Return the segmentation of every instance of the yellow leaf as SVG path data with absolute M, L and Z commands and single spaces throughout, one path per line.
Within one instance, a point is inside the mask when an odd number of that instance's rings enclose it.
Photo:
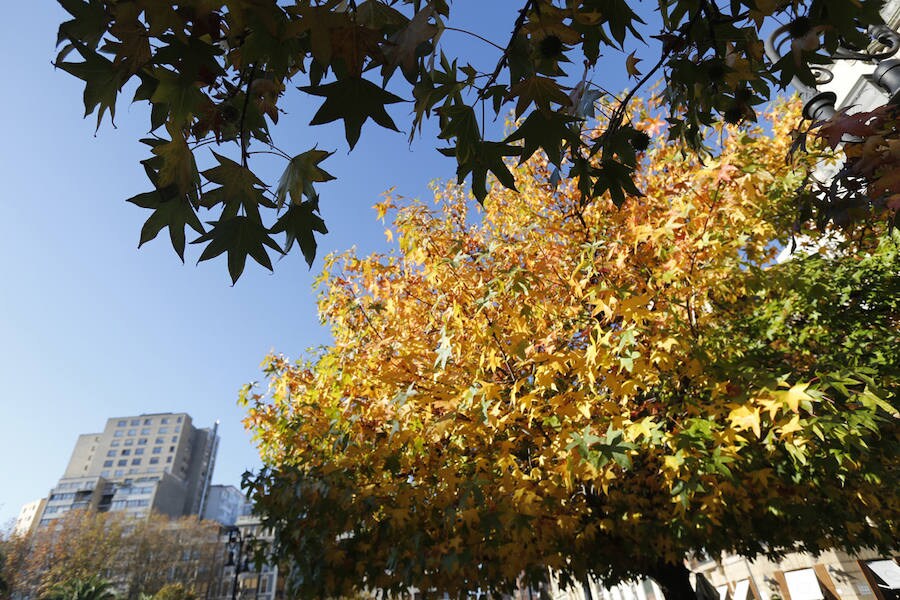
M 626 70 L 630 77 L 636 78 L 642 74 L 636 67 L 637 63 L 641 61 L 641 59 L 635 57 L 634 52 L 633 52 L 626 58 Z
M 799 416 L 795 414 L 787 424 L 781 427 L 780 431 L 782 436 L 790 434 L 803 429 L 801 425 L 800 426 Z
M 752 429 L 756 436 L 760 438 L 760 413 L 758 407 L 750 408 L 746 406 L 742 406 L 731 411 L 728 418 L 734 428 L 741 430 Z
M 802 383 L 793 386 L 785 392 L 781 392 L 782 399 L 787 403 L 793 412 L 799 412 L 799 406 L 801 401 L 806 400 L 812 400 L 812 397 L 807 394 L 805 390 L 809 387 L 809 383 Z

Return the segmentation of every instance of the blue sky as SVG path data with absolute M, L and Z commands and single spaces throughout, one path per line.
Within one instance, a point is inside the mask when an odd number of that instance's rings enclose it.
M 186 410 L 200 427 L 220 420 L 221 444 L 213 483 L 238 484 L 242 471 L 259 466 L 256 452 L 241 425 L 242 411 L 235 403 L 240 385 L 260 378 L 259 363 L 271 349 L 296 358 L 305 348 L 329 342 L 327 332 L 319 325 L 310 283 L 321 267 L 319 260 L 310 272 L 298 252 L 280 261 L 272 274 L 250 261 L 237 286 L 231 286 L 223 257 L 196 267 L 196 247 L 182 266 L 164 234 L 138 251 L 136 242 L 147 212 L 123 201 L 149 187 L 139 162 L 147 153 L 137 140 L 147 132 L 144 107 L 119 103 L 115 129 L 106 122 L 95 136 L 93 117 L 84 120 L 80 81 L 52 68 L 57 25 L 66 15 L 54 1 L 0 3 L 0 62 L 3 72 L 0 157 L 0 278 L 0 380 L 3 384 L 0 417 L 0 528 L 15 517 L 23 503 L 42 497 L 62 474 L 78 434 L 101 430 L 109 416 Z M 433 135 L 409 146 L 404 133 L 387 132 L 368 122 L 357 148 L 349 155 L 340 123 L 308 129 L 305 125 L 319 104 L 294 93 L 286 116 L 273 131 L 278 145 L 295 154 L 314 145 L 337 152 L 322 165 L 339 180 L 320 186 L 322 213 L 331 232 L 320 243 L 320 255 L 355 245 L 363 254 L 388 248 L 372 206 L 390 186 L 406 197 L 429 197 L 428 181 L 454 176 L 454 163 L 436 152 Z M 519 1 L 454 2 L 459 25 L 504 44 Z M 445 41 L 486 63 L 497 59 L 497 50 L 454 32 L 446 32 Z M 408 131 L 408 104 L 391 111 L 399 127 Z M 274 184 L 283 165 L 260 165 L 265 180 Z M 613 55 L 607 72 L 622 73 L 623 58 Z M 610 90 L 624 87 L 627 82 L 614 78 L 602 81 Z

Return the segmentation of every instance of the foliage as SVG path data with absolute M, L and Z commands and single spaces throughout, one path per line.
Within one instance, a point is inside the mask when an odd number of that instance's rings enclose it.
M 425 121 L 436 115 L 443 154 L 456 160 L 459 182 L 471 176 L 471 189 L 480 202 L 486 197 L 492 176 L 507 189 L 516 187 L 506 158 L 524 159 L 540 147 L 552 163 L 578 179 L 584 202 L 608 195 L 617 205 L 645 191 L 633 181 L 639 153 L 648 141 L 628 118 L 628 101 L 645 83 L 661 76 L 670 115 L 669 139 L 685 148 L 702 149 L 702 127 L 715 122 L 752 122 L 774 87 L 784 87 L 794 77 L 812 83 L 813 68 L 844 43 L 864 48 L 866 27 L 883 21 L 878 13 L 883 0 L 732 0 L 723 6 L 713 0 L 657 0 L 655 11 L 641 11 L 628 0 L 523 0 L 514 23 L 495 32 L 498 42 L 457 28 L 447 0 L 292 0 L 190 0 L 174 3 L 151 0 L 58 0 L 72 18 L 60 25 L 57 67 L 84 81 L 85 115 L 115 118 L 118 97 L 130 82 L 137 84 L 133 100 L 148 103 L 152 136 L 143 140 L 152 155 L 142 162 L 153 189 L 129 200 L 151 212 L 140 234 L 141 245 L 167 229 L 175 252 L 183 259 L 188 227 L 198 234 L 202 261 L 227 253 L 230 276 L 236 281 L 249 257 L 271 270 L 270 252 L 287 253 L 295 242 L 310 264 L 316 252 L 315 234 L 328 231 L 318 213 L 318 184 L 334 179 L 321 165 L 330 153 L 313 146 L 301 152 L 277 148 L 271 131 L 295 87 L 319 107 L 309 125 L 342 121 L 351 150 L 368 120 L 392 130 L 400 129 L 386 107 L 403 101 L 412 103 L 410 138 L 421 132 Z M 491 68 L 478 68 L 481 56 L 455 58 L 443 42 L 446 31 L 473 35 L 492 48 Z M 761 36 L 771 24 L 789 22 L 793 52 L 773 64 L 765 57 Z M 252 155 L 279 155 L 287 164 L 275 193 L 249 167 Z M 484 131 L 491 117 L 512 111 L 522 121 L 504 138 L 493 139 Z M 606 74 L 623 70 L 636 80 L 634 91 L 620 98 L 608 93 Z M 214 167 L 200 171 L 197 152 L 208 146 L 232 149 L 233 159 L 213 151 Z M 649 40 L 654 65 L 641 75 L 636 54 Z M 597 110 L 607 110 L 607 125 L 598 131 L 587 126 Z M 287 204 L 286 215 L 271 223 Z M 211 215 L 205 226 L 200 214 Z
M 196 600 L 197 597 L 193 590 L 192 590 L 181 583 L 171 583 L 165 585 L 161 588 L 152 596 L 153 600 Z
M 222 553 L 218 541 L 218 525 L 191 518 L 173 520 L 160 515 L 153 515 L 147 520 L 126 519 L 122 514 L 72 511 L 48 526 L 39 529 L 29 537 L 13 537 L 7 543 L 8 556 L 3 575 L 9 583 L 11 594 L 39 597 L 70 581 L 87 581 L 101 573 L 123 592 L 120 597 L 135 600 L 142 594 L 154 594 L 170 582 L 177 583 L 190 593 L 203 594 L 221 572 Z
M 812 166 L 784 163 L 797 107 L 777 106 L 769 129 L 717 129 L 721 152 L 703 162 L 659 142 L 665 123 L 652 105 L 641 110 L 635 126 L 656 141 L 637 163 L 636 182 L 646 193 L 616 208 L 610 200 L 584 203 L 577 179 L 553 183 L 553 166 L 538 154 L 512 171 L 518 191 L 494 190 L 479 223 L 473 224 L 465 191 L 451 184 L 435 188 L 438 210 L 393 198 L 378 206 L 380 215 L 397 210 L 388 238 L 398 237 L 398 251 L 361 258 L 351 253 L 329 258 L 321 279 L 320 314 L 335 340 L 298 364 L 274 355 L 267 362 L 268 393 L 247 386 L 243 394 L 265 467 L 245 482 L 280 551 L 295 563 L 297 595 L 323 598 L 365 589 L 399 592 L 410 584 L 425 592 L 508 591 L 521 582 L 537 589 L 551 568 L 569 585 L 589 575 L 611 583 L 638 576 L 654 576 L 668 593 L 688 586 L 681 558 L 696 551 L 776 555 L 788 549 L 892 547 L 898 538 L 897 462 L 900 325 L 896 239 L 869 256 L 849 246 L 838 253 L 772 264 L 792 217 L 791 200 Z
M 116 596 L 114 591 L 110 582 L 96 576 L 92 576 L 84 579 L 71 579 L 53 586 L 44 596 L 44 600 L 113 600 Z

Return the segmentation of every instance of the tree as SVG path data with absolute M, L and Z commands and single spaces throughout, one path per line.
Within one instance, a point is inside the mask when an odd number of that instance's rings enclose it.
M 222 549 L 219 544 L 218 525 L 211 522 L 200 522 L 195 518 L 173 519 L 154 514 L 145 520 L 126 519 L 122 514 L 72 511 L 48 526 L 39 529 L 29 537 L 14 537 L 7 541 L 8 556 L 3 572 L 12 594 L 39 598 L 62 586 L 66 589 L 70 582 L 85 582 L 101 575 L 115 584 L 124 599 L 136 600 L 143 594 L 154 594 L 169 583 L 179 583 L 192 593 L 204 593 L 221 573 Z
M 180 583 L 176 583 L 174 584 L 166 584 L 157 592 L 152 596 L 153 600 L 196 600 L 197 596 L 191 590 Z
M 116 596 L 109 581 L 93 576 L 85 579 L 70 579 L 62 583 L 56 585 L 44 596 L 45 600 L 114 600 Z
M 896 236 L 871 253 L 848 246 L 839 252 L 772 265 L 792 217 L 791 199 L 812 165 L 784 163 L 794 111 L 780 104 L 767 130 L 716 129 L 722 151 L 704 162 L 657 142 L 636 163 L 636 182 L 646 194 L 615 207 L 611 200 L 585 202 L 576 179 L 554 182 L 553 165 L 537 155 L 512 171 L 518 191 L 493 191 L 480 222 L 471 223 L 466 192 L 452 183 L 435 188 L 436 213 L 420 203 L 390 199 L 378 207 L 382 216 L 393 210 L 397 251 L 360 258 L 351 253 L 329 258 L 321 278 L 320 315 L 335 340 L 298 363 L 273 355 L 267 363 L 268 391 L 243 390 L 265 467 L 245 482 L 280 551 L 294 563 L 296 593 L 302 597 L 330 597 L 365 589 L 399 593 L 411 584 L 424 592 L 509 591 L 521 582 L 537 588 L 552 569 L 566 586 L 594 577 L 608 583 L 649 575 L 659 583 L 669 600 L 694 597 L 682 559 L 698 551 L 777 556 L 786 551 L 896 546 L 900 500 L 895 482 L 899 439 L 896 394 L 900 380 L 900 315 Z M 652 105 L 638 112 L 634 127 L 658 141 L 666 122 Z
M 167 229 L 174 249 L 183 261 L 188 227 L 196 233 L 202 262 L 227 252 L 229 273 L 236 281 L 249 257 L 271 270 L 270 252 L 283 255 L 296 245 L 310 264 L 316 252 L 316 235 L 328 231 L 318 212 L 318 185 L 334 178 L 322 165 L 331 153 L 312 144 L 303 151 L 275 146 L 273 131 L 290 91 L 296 88 L 319 107 L 309 125 L 342 121 L 351 150 L 368 120 L 388 129 L 399 129 L 386 108 L 405 99 L 413 104 L 410 137 L 415 137 L 427 119 L 437 116 L 442 153 L 456 160 L 459 182 L 470 177 L 473 194 L 483 202 L 493 179 L 510 190 L 516 188 L 507 160 L 526 160 L 540 148 L 555 167 L 577 180 L 583 199 L 611 198 L 616 205 L 645 191 L 632 180 L 647 139 L 628 118 L 628 102 L 645 83 L 662 76 L 670 115 L 669 140 L 699 152 L 704 147 L 703 127 L 715 122 L 754 122 L 759 106 L 794 78 L 814 83 L 814 69 L 841 45 L 867 46 L 866 27 L 880 22 L 881 0 L 811 0 L 805 1 L 733 0 L 724 6 L 714 0 L 658 0 L 657 11 L 637 13 L 636 3 L 620 0 L 524 0 L 514 22 L 493 41 L 468 31 L 496 53 L 495 66 L 485 71 L 443 52 L 442 35 L 456 29 L 447 0 L 376 0 L 356 1 L 192 0 L 170 4 L 156 0 L 58 0 L 73 18 L 60 25 L 57 67 L 84 81 L 85 114 L 114 120 L 118 96 L 131 81 L 137 84 L 134 100 L 150 104 L 150 156 L 142 162 L 152 189 L 128 200 L 152 212 L 141 230 L 140 245 Z M 791 53 L 773 64 L 765 57 L 761 36 L 772 23 L 790 23 Z M 249 164 L 259 155 L 280 156 L 287 164 L 276 187 L 262 182 Z M 629 94 L 612 96 L 601 73 L 624 69 L 637 82 Z M 505 136 L 486 135 L 486 119 L 511 111 L 520 122 Z M 586 126 L 603 100 L 609 117 L 601 131 Z M 646 42 L 656 56 L 642 75 L 637 66 Z M 214 167 L 201 170 L 197 152 L 211 146 Z M 209 215 L 207 228 L 199 215 Z

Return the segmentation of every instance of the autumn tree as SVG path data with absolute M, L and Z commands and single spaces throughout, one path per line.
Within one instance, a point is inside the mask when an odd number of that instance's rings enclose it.
M 526 159 L 540 148 L 555 168 L 577 181 L 585 200 L 610 196 L 617 205 L 645 191 L 634 179 L 637 157 L 648 141 L 627 115 L 628 100 L 647 83 L 662 78 L 669 114 L 668 138 L 681 147 L 700 151 L 704 145 L 703 128 L 715 122 L 753 123 L 762 104 L 794 78 L 812 84 L 815 68 L 841 45 L 867 46 L 866 27 L 880 23 L 881 0 L 804 0 L 788 2 L 765 0 L 658 0 L 653 11 L 628 0 L 522 0 L 513 20 L 499 31 L 461 31 L 447 0 L 292 0 L 191 0 L 175 3 L 156 0 L 58 0 L 72 18 L 60 25 L 57 67 L 84 81 L 85 114 L 114 120 L 120 92 L 135 83 L 134 101 L 149 104 L 148 157 L 143 163 L 151 189 L 128 200 L 151 212 L 139 235 L 141 245 L 167 229 L 174 250 L 183 258 L 189 228 L 202 248 L 200 262 L 225 254 L 232 279 L 240 277 L 248 256 L 271 270 L 270 254 L 285 254 L 296 245 L 309 263 L 316 253 L 316 235 L 328 231 L 318 212 L 319 185 L 334 178 L 323 166 L 330 152 L 317 146 L 314 130 L 285 136 L 308 141 L 288 147 L 274 141 L 279 117 L 289 99 L 297 94 L 317 108 L 310 126 L 342 121 L 350 149 L 355 146 L 367 121 L 398 131 L 390 106 L 410 101 L 412 117 L 405 123 L 411 139 L 421 132 L 425 120 L 437 119 L 441 152 L 455 160 L 460 183 L 469 177 L 475 198 L 483 201 L 493 180 L 510 190 L 518 187 L 506 159 Z M 789 24 L 792 52 L 774 63 L 764 54 L 762 36 L 775 23 Z M 484 44 L 484 54 L 458 57 L 445 43 L 446 33 L 469 36 Z M 285 171 L 276 185 L 256 176 L 257 160 L 274 156 L 283 162 Z M 618 97 L 609 93 L 611 71 L 634 77 L 634 90 Z M 490 119 L 512 112 L 519 121 L 507 135 L 491 135 Z M 599 131 L 587 125 L 601 101 L 610 116 Z
M 703 161 L 660 142 L 667 124 L 652 105 L 636 112 L 635 129 L 658 141 L 636 159 L 636 183 L 646 194 L 615 207 L 610 195 L 590 202 L 577 179 L 555 180 L 554 165 L 538 154 L 511 170 L 517 190 L 493 190 L 478 221 L 465 190 L 452 183 L 435 187 L 436 208 L 395 197 L 377 206 L 380 215 L 394 214 L 388 238 L 397 240 L 396 251 L 361 258 L 351 253 L 330 257 L 320 281 L 320 316 L 334 340 L 297 363 L 273 355 L 267 363 L 268 391 L 247 387 L 248 423 L 259 443 L 265 468 L 245 482 L 280 552 L 294 563 L 294 590 L 302 597 L 330 597 L 365 589 L 399 593 L 411 584 L 426 593 L 507 592 L 522 582 L 537 589 L 551 570 L 568 586 L 592 577 L 609 584 L 633 577 L 653 577 L 670 599 L 694 598 L 682 559 L 694 552 L 777 555 L 792 550 L 893 548 L 898 538 L 898 419 L 896 393 L 900 379 L 900 316 L 896 237 L 869 254 L 853 247 L 773 265 L 793 216 L 792 197 L 812 166 L 784 163 L 795 109 L 779 104 L 766 128 L 705 130 L 721 151 Z
M 222 554 L 217 523 L 199 521 L 195 518 L 172 519 L 156 514 L 144 520 L 129 519 L 120 514 L 72 511 L 48 526 L 39 529 L 29 537 L 12 537 L 6 544 L 8 554 L 3 573 L 12 594 L 39 597 L 72 582 L 86 582 L 99 575 L 113 582 L 123 599 L 135 600 L 143 594 L 154 594 L 168 583 L 179 582 L 189 591 L 202 595 L 221 573 Z

